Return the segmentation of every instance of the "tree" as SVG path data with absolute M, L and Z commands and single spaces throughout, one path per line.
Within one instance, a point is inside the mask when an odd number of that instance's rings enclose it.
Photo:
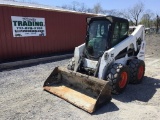
M 111 10 L 106 10 L 106 14 L 109 15 L 115 16 L 118 17 L 122 17 L 121 12 L 117 11 L 119 10 L 113 9 Z
M 79 4 L 79 8 L 78 11 L 81 12 L 87 12 L 87 7 L 84 3 L 80 3 L 82 4 Z
M 71 7 L 68 5 L 64 5 L 59 8 L 61 8 L 71 10 Z
M 137 27 L 139 19 L 139 18 L 142 13 L 143 13 L 144 9 L 144 4 L 142 3 L 138 4 L 136 4 L 133 8 L 129 9 L 130 16 L 135 20 L 135 24 Z
M 72 8 L 72 10 L 77 11 L 78 11 L 79 3 L 80 2 L 73 1 L 71 6 Z
M 128 19 L 130 20 L 128 21 L 131 21 L 133 25 L 136 25 L 137 27 L 140 18 L 144 10 L 144 4 L 141 2 L 136 4 L 131 8 L 130 8 L 127 10 L 123 10 L 121 13 L 122 16 Z
M 78 3 L 80 2 L 73 1 L 71 5 L 65 5 L 61 6 L 61 8 L 75 11 L 82 12 L 88 12 L 87 6 L 83 3 Z
M 144 27 L 151 27 L 152 25 L 154 14 L 151 10 L 146 10 L 146 11 L 143 15 L 140 23 L 144 25 L 146 26 Z
M 129 14 L 128 10 L 124 10 L 126 9 L 122 10 L 121 9 L 120 16 L 121 16 L 129 20 L 129 25 L 135 25 L 134 21 L 133 20 L 130 16 L 130 12 Z
M 100 3 L 98 3 L 94 5 L 93 9 L 93 13 L 98 14 L 98 13 L 102 13 L 103 10 Z
M 93 13 L 93 9 L 89 8 L 87 8 L 86 11 L 88 13 Z
M 149 14 L 144 14 L 142 17 L 142 18 L 140 23 L 144 25 L 146 27 L 150 27 L 150 19 Z
M 73 1 L 71 5 L 63 5 L 61 8 L 75 11 L 78 11 L 79 3 L 80 2 Z

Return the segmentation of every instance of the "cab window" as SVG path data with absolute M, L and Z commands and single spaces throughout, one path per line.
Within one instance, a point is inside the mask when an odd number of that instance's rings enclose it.
M 123 40 L 128 36 L 128 27 L 127 23 L 119 23 L 117 21 L 114 27 L 113 36 L 111 41 L 111 45 L 112 47 L 116 45 Z

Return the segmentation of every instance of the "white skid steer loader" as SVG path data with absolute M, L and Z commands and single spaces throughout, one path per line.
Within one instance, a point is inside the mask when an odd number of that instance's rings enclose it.
M 43 86 L 45 90 L 58 96 L 90 113 L 94 112 L 98 107 L 111 100 L 111 93 L 115 94 L 119 94 L 123 92 L 126 87 L 128 83 L 132 83 L 136 84 L 141 82 L 143 78 L 145 70 L 145 65 L 144 61 L 145 53 L 145 45 L 146 47 L 145 38 L 145 29 L 143 25 L 138 25 L 131 35 L 128 34 L 129 28 L 129 22 L 125 19 L 112 16 L 107 16 L 105 17 L 97 17 L 87 18 L 87 23 L 88 25 L 85 43 L 75 48 L 74 57 L 70 61 L 67 68 L 61 67 L 56 67 L 48 78 L 45 82 Z

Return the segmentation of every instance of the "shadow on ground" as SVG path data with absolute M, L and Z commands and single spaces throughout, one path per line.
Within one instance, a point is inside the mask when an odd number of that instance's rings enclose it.
M 157 90 L 156 89 L 160 88 L 160 80 L 158 79 L 153 78 L 145 76 L 143 82 L 140 84 L 129 84 L 127 88 L 124 92 L 123 94 L 117 95 L 112 95 L 113 99 L 120 100 L 118 101 L 125 102 L 130 102 L 136 100 L 144 102 L 147 102 L 153 97 Z
M 137 100 L 143 102 L 147 102 L 153 97 L 157 90 L 158 89 L 160 88 L 160 79 L 157 79 L 145 76 L 143 82 L 140 84 L 129 84 L 127 88 L 122 94 L 118 95 L 112 95 L 112 99 L 116 99 L 117 100 L 125 103 L 126 102 L 131 102 Z M 117 111 L 119 110 L 118 106 L 117 106 L 112 102 L 111 102 L 107 104 L 102 107 L 96 111 L 93 115 L 103 114 L 109 112 Z
M 97 111 L 93 113 L 93 115 L 97 115 L 102 114 L 109 112 L 118 111 L 120 109 L 112 102 L 111 102 L 107 104 L 98 109 Z

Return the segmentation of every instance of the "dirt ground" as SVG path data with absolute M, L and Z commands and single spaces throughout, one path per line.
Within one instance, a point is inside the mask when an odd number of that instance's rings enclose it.
M 119 120 L 139 120 L 143 119 L 148 120 L 158 120 L 160 117 L 160 35 L 147 35 L 146 38 L 147 43 L 146 52 L 146 60 L 145 58 L 146 66 L 146 71 L 144 79 L 141 84 L 135 85 L 129 84 L 124 93 L 120 95 L 113 95 L 112 101 L 104 106 L 98 110 L 92 115 L 86 112 L 55 96 L 47 92 L 43 91 L 43 84 L 45 80 L 49 75 L 54 68 L 54 67 L 64 65 L 68 62 L 68 59 L 64 60 L 47 63 L 43 64 L 35 65 L 17 69 L 0 72 L 0 120 L 24 120 L 28 119 L 41 120 L 74 120 Z

